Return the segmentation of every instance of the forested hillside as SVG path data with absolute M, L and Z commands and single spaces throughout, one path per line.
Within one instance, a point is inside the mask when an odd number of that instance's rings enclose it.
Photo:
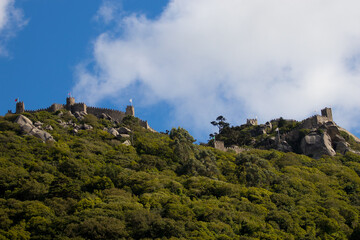
M 43 112 L 23 114 L 34 122 L 39 121 L 45 126 L 51 126 L 48 131 L 55 141 L 44 142 L 32 136 L 25 135 L 14 121 L 19 115 L 8 115 L 0 118 L 0 239 L 217 239 L 360 239 L 359 215 L 360 211 L 360 156 L 350 152 L 316 159 L 290 152 L 286 153 L 273 150 L 250 149 L 239 154 L 219 151 L 209 147 L 194 144 L 194 138 L 183 128 L 172 129 L 168 134 L 154 133 L 142 128 L 135 117 L 126 117 L 121 124 L 87 114 L 81 121 L 65 111 L 53 113 Z M 132 131 L 128 137 L 115 136 L 103 129 L 125 127 Z M 74 127 L 61 123 L 88 124 L 93 128 L 74 131 Z M 130 146 L 123 144 L 127 139 L 131 142 Z

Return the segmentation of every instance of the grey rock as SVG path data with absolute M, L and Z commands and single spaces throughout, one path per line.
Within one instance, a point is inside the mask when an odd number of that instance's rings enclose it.
M 83 119 L 83 118 L 78 111 L 74 113 L 74 117 L 78 119 L 79 119 L 79 120 Z M 81 118 L 81 119 L 80 119 L 80 118 Z
M 323 155 L 327 155 L 334 156 L 336 153 L 332 146 L 331 140 L 330 136 L 326 133 L 321 134 L 321 135 L 316 132 L 312 132 L 307 135 L 301 140 L 301 149 L 304 154 L 312 157 L 316 159 L 318 159 Z
M 86 130 L 90 130 L 94 128 L 92 126 L 87 124 L 83 124 L 81 127 L 81 129 Z
M 265 125 L 268 129 L 270 132 L 272 129 L 272 123 L 270 122 L 266 122 Z
M 133 132 L 128 128 L 124 127 L 120 127 L 118 130 L 119 133 L 122 134 L 129 134 Z
M 127 134 L 120 134 L 117 136 L 120 136 L 122 138 L 129 138 L 131 136 Z
M 260 135 L 267 134 L 266 130 L 266 126 L 264 125 L 260 125 L 259 129 L 258 130 L 257 135 Z
M 336 152 L 340 152 L 338 153 L 344 154 L 349 151 L 350 151 L 350 148 L 348 143 L 346 142 L 338 142 L 336 145 Z
M 285 141 L 280 141 L 277 145 L 277 150 L 285 152 L 292 152 L 293 150 L 291 146 Z
M 25 125 L 19 125 L 21 126 L 21 130 L 26 133 L 30 133 L 31 132 L 33 128 L 36 128 L 32 125 L 28 124 L 23 124 Z
M 50 125 L 48 125 L 44 127 L 44 130 L 47 130 L 52 131 L 53 129 L 54 128 Z
M 14 121 L 19 124 L 23 132 L 36 137 L 39 138 L 45 142 L 46 141 L 54 141 L 52 135 L 45 131 L 37 128 L 33 125 L 32 121 L 26 117 L 22 115 L 21 115 Z
M 87 115 L 87 113 L 83 111 L 78 112 L 80 111 L 76 111 L 74 114 L 74 117 L 78 119 L 78 120 L 82 120 L 85 118 L 83 117 Z
M 52 136 L 52 135 L 45 131 L 35 128 L 33 128 L 29 134 L 38 138 L 42 139 L 44 141 L 54 141 L 53 137 Z
M 127 146 L 131 146 L 131 142 L 128 140 L 127 140 L 122 143 L 123 144 Z
M 105 113 L 102 113 L 99 117 L 103 119 L 106 119 L 112 121 L 113 120 L 111 116 Z
M 116 129 L 112 128 L 108 130 L 108 134 L 109 133 L 116 137 L 120 134 L 119 133 Z
M 328 126 L 328 125 L 329 124 L 325 125 L 327 129 L 327 131 L 326 129 L 328 135 L 329 135 L 332 140 L 336 140 L 334 139 L 338 136 L 340 136 L 340 132 L 337 126 L 333 125 Z M 331 123 L 333 122 L 329 122 L 327 123 Z
M 40 127 L 44 124 L 42 122 L 38 121 L 37 120 L 34 124 L 35 127 Z
M 77 134 L 78 133 L 78 129 L 74 128 L 72 131 L 73 134 Z
M 26 117 L 22 115 L 20 115 L 16 118 L 15 123 L 17 123 L 21 126 L 25 124 L 33 125 L 32 121 Z

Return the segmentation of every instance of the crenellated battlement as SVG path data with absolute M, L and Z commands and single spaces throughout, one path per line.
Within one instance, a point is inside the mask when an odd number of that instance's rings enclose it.
M 100 118 L 104 114 L 110 116 L 113 120 L 122 121 L 124 117 L 129 116 L 135 116 L 135 111 L 133 106 L 126 106 L 125 112 L 118 110 L 114 109 L 94 107 L 88 106 L 83 102 L 76 103 L 74 97 L 68 97 L 66 100 L 66 104 L 59 104 L 55 103 L 50 106 L 51 107 L 34 110 L 25 110 L 24 102 L 17 102 L 16 107 L 16 113 L 19 114 L 24 112 L 33 113 L 43 111 L 51 112 L 55 112 L 59 110 L 65 109 L 73 113 L 78 112 L 83 112 L 94 115 Z M 140 120 L 141 126 L 152 131 L 155 131 L 148 125 L 147 121 Z

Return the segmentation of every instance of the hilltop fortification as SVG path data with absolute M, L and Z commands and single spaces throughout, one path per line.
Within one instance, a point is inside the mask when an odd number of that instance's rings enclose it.
M 135 112 L 134 107 L 130 105 L 126 107 L 125 112 L 117 110 L 111 109 L 94 107 L 88 106 L 84 103 L 76 103 L 75 98 L 73 97 L 66 97 L 66 104 L 62 104 L 54 103 L 50 107 L 42 109 L 32 110 L 26 110 L 24 102 L 22 101 L 16 103 L 16 114 L 20 114 L 26 112 L 32 113 L 41 111 L 54 112 L 64 109 L 70 111 L 73 115 L 77 112 L 82 112 L 86 114 L 92 114 L 98 117 L 102 117 L 104 114 L 110 117 L 114 120 L 121 122 L 125 116 L 135 116 Z M 140 120 L 141 126 L 147 129 L 154 131 L 149 125 L 147 121 Z M 11 113 L 11 111 L 8 112 Z
M 333 120 L 332 112 L 331 108 L 325 108 L 321 110 L 321 115 L 317 114 L 299 122 L 299 121 L 280 118 L 272 120 L 264 124 L 257 125 L 257 119 L 247 119 L 247 123 L 240 126 L 229 127 L 215 135 L 216 138 L 212 141 L 212 145 L 217 149 L 224 151 L 233 150 L 236 152 L 245 150 L 244 146 L 266 149 L 275 149 L 286 152 L 294 152 L 304 154 L 315 158 L 319 158 L 323 155 L 328 155 L 333 156 L 337 153 L 344 154 L 349 151 L 359 154 L 360 140 L 358 138 L 336 124 Z

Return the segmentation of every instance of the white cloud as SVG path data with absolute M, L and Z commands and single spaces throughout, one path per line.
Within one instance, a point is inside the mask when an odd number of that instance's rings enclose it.
M 117 1 L 103 0 L 102 4 L 97 12 L 97 13 L 95 16 L 95 20 L 99 21 L 103 21 L 106 24 L 108 24 L 114 20 L 122 16 L 118 16 L 121 15 L 122 6 L 120 1 Z
M 94 104 L 106 98 L 122 98 L 124 91 L 137 86 L 144 95 L 138 97 L 145 103 L 151 104 L 157 101 L 165 101 L 174 107 L 175 122 L 179 125 L 206 132 L 209 127 L 209 122 L 221 114 L 228 118 L 233 123 L 241 124 L 246 117 L 258 116 L 260 122 L 281 116 L 288 118 L 302 119 L 326 106 L 332 106 L 336 122 L 347 127 L 357 127 L 360 123 L 351 121 L 360 115 L 360 103 L 358 97 L 360 90 L 360 13 L 360 2 L 355 0 L 336 1 L 332 0 L 275 0 L 269 1 L 253 0 L 172 0 L 160 17 L 154 20 L 148 19 L 144 16 L 132 15 L 123 18 L 121 24 L 123 30 L 120 34 L 115 31 L 102 34 L 96 39 L 93 50 L 94 64 L 82 68 L 78 73 L 78 81 L 74 90 L 79 97 Z
M 6 54 L 6 50 L 4 49 L 4 45 L 9 39 L 15 35 L 17 31 L 21 29 L 23 26 L 27 24 L 27 21 L 25 20 L 24 19 L 22 11 L 14 6 L 15 2 L 15 0 L 1 0 L 0 3 L 0 55 L 2 55 Z

